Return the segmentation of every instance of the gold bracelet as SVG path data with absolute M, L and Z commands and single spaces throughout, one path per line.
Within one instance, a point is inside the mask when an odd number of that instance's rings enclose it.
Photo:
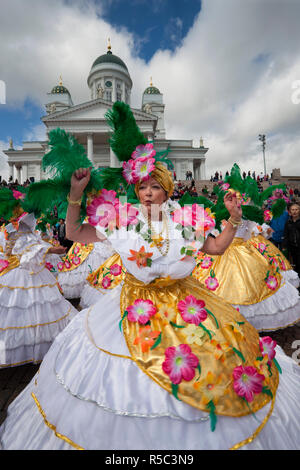
M 242 220 L 236 221 L 235 221 L 231 216 L 228 220 L 229 223 L 235 228 L 237 228 L 240 224 L 241 226 Z
M 76 206 L 81 206 L 82 198 L 82 197 L 78 200 L 74 201 L 70 199 L 70 195 L 68 193 L 67 198 L 68 204 Z

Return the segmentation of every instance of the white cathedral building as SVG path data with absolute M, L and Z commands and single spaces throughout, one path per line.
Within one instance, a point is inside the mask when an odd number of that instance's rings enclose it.
M 126 65 L 119 57 L 113 54 L 109 43 L 107 53 L 99 56 L 93 63 L 87 79 L 87 84 L 90 91 L 90 101 L 78 104 L 73 103 L 69 90 L 63 86 L 62 81 L 48 93 L 45 105 L 47 115 L 40 118 L 46 127 L 46 133 L 58 127 L 70 133 L 85 147 L 88 157 L 93 163 L 95 167 L 119 167 L 120 163 L 110 148 L 108 142 L 110 129 L 104 116 L 107 111 L 115 101 L 123 101 L 130 105 L 131 92 L 133 83 Z M 151 82 L 142 95 L 141 109 L 131 108 L 137 123 L 142 132 L 153 142 L 156 150 L 161 151 L 169 149 L 168 158 L 172 161 L 177 180 L 186 179 L 186 171 L 191 171 L 193 176 L 197 180 L 205 180 L 205 156 L 208 149 L 204 147 L 202 138 L 196 147 L 193 140 L 175 140 L 167 139 L 164 121 L 164 110 L 163 95 Z M 48 141 L 23 141 L 23 147 L 19 150 L 14 149 L 11 140 L 9 149 L 4 151 L 8 158 L 9 170 L 9 175 L 21 184 L 28 179 L 39 181 L 47 177 L 41 166 L 43 156 L 48 150 Z

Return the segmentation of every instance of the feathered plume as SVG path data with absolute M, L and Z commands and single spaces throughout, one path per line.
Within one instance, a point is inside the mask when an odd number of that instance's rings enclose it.
M 112 109 L 107 111 L 105 115 L 107 122 L 112 129 L 109 141 L 112 150 L 120 161 L 126 161 L 130 159 L 132 153 L 138 145 L 142 144 L 144 145 L 148 142 L 146 138 L 142 133 L 137 125 L 132 112 L 129 106 L 123 102 L 116 101 L 113 105 Z

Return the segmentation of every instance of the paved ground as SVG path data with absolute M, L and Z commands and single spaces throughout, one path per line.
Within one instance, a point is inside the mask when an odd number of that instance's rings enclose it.
M 29 364 L 21 366 L 9 368 L 0 370 L 0 424 L 4 421 L 8 405 L 14 400 L 30 381 L 39 368 L 39 365 Z M 298 340 L 300 342 L 300 325 L 294 325 L 294 326 L 273 332 L 264 333 L 263 336 L 271 336 L 283 349 L 287 355 L 291 357 L 300 346 L 296 346 L 294 342 Z M 75 301 L 71 302 L 77 307 L 78 303 Z M 300 361 L 300 353 L 298 357 Z

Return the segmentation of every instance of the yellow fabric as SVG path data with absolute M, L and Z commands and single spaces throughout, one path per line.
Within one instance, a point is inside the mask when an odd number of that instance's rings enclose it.
M 121 281 L 123 281 L 125 277 L 126 269 L 123 267 L 121 258 L 119 254 L 115 253 L 104 262 L 101 266 L 87 276 L 87 281 L 93 288 L 100 289 L 104 289 L 102 284 L 103 278 L 108 276 L 112 283 L 105 289 L 112 289 L 119 285 Z M 116 276 L 110 275 L 112 274 L 107 274 L 111 268 L 114 264 L 118 264 L 122 267 L 122 271 L 120 275 Z
M 264 243 L 266 246 L 266 250 L 264 254 L 264 256 L 268 258 L 270 261 L 270 258 L 274 258 L 274 264 L 275 268 L 278 265 L 281 271 L 291 270 L 293 268 L 292 267 L 289 261 L 279 249 L 271 242 L 261 235 L 257 235 L 259 236 L 251 237 L 250 242 L 257 248 L 260 243 Z M 277 259 L 277 264 L 276 262 Z
M 235 309 L 204 288 L 192 277 L 177 280 L 171 279 L 157 279 L 155 283 L 143 284 L 127 272 L 123 286 L 120 299 L 122 326 L 128 348 L 133 359 L 143 372 L 167 391 L 172 393 L 172 384 L 168 375 L 163 372 L 162 365 L 165 359 L 165 350 L 170 346 L 177 346 L 181 344 L 188 344 L 199 360 L 201 374 L 197 369 L 194 379 L 190 381 L 182 381 L 178 386 L 178 398 L 192 406 L 203 411 L 208 411 L 207 405 L 211 399 L 215 406 L 215 414 L 237 417 L 249 414 L 250 410 L 244 400 L 237 396 L 233 388 L 233 378 L 232 374 L 235 367 L 242 365 L 247 366 L 254 366 L 257 357 L 261 356 L 258 333 L 254 327 L 248 323 L 242 315 Z M 143 351 L 141 342 L 136 340 L 140 334 L 141 325 L 128 319 L 124 314 L 129 306 L 133 304 L 136 299 L 150 299 L 159 310 L 150 320 L 151 332 L 161 332 L 161 342 L 154 348 Z M 184 322 L 177 308 L 177 303 L 188 295 L 192 295 L 198 299 L 203 299 L 206 307 L 215 317 L 209 315 L 203 324 L 213 337 L 205 333 L 200 342 L 194 341 L 190 325 Z M 256 395 L 250 405 L 253 412 L 257 411 L 270 401 L 270 396 L 262 393 Z M 267 379 L 268 385 L 274 395 L 278 385 L 278 373 L 276 366 L 271 365 L 272 376 Z M 235 352 L 233 348 L 242 354 L 246 362 Z M 173 324 L 185 327 L 179 328 Z M 215 320 L 219 323 L 217 327 Z
M 151 177 L 154 178 L 167 193 L 168 195 L 168 199 L 173 194 L 174 188 L 174 184 L 171 173 L 162 162 L 156 162 L 155 164 L 155 168 L 156 169 L 151 172 Z M 135 191 L 138 197 L 140 182 L 139 182 L 135 184 Z
M 250 241 L 246 241 L 242 238 L 235 238 L 223 255 L 211 256 L 198 251 L 196 258 L 197 265 L 192 274 L 193 277 L 205 285 L 205 280 L 211 276 L 211 269 L 220 285 L 213 291 L 217 296 L 232 304 L 239 305 L 249 305 L 260 302 L 270 296 L 280 288 L 282 280 L 282 276 L 277 272 L 275 266 L 270 265 L 269 260 L 263 257 Z M 267 273 L 277 279 L 277 287 L 273 290 L 268 287 L 266 280 Z M 206 269 L 201 267 L 201 263 L 206 256 L 213 260 L 212 265 Z
M 75 242 L 71 247 L 68 252 L 67 254 L 62 257 L 62 262 L 68 261 L 70 263 L 70 267 L 68 268 L 64 265 L 62 269 L 59 270 L 59 272 L 69 272 L 79 267 L 86 259 L 92 251 L 94 247 L 94 243 L 86 244 L 82 244 L 78 242 Z M 74 258 L 79 258 L 80 262 L 77 264 L 73 263 Z
M 19 261 L 19 257 L 15 255 L 11 255 L 6 257 L 5 260 L 9 262 L 9 264 L 4 270 L 0 272 L 0 276 L 1 276 L 7 273 L 11 270 L 19 266 L 20 262 Z

